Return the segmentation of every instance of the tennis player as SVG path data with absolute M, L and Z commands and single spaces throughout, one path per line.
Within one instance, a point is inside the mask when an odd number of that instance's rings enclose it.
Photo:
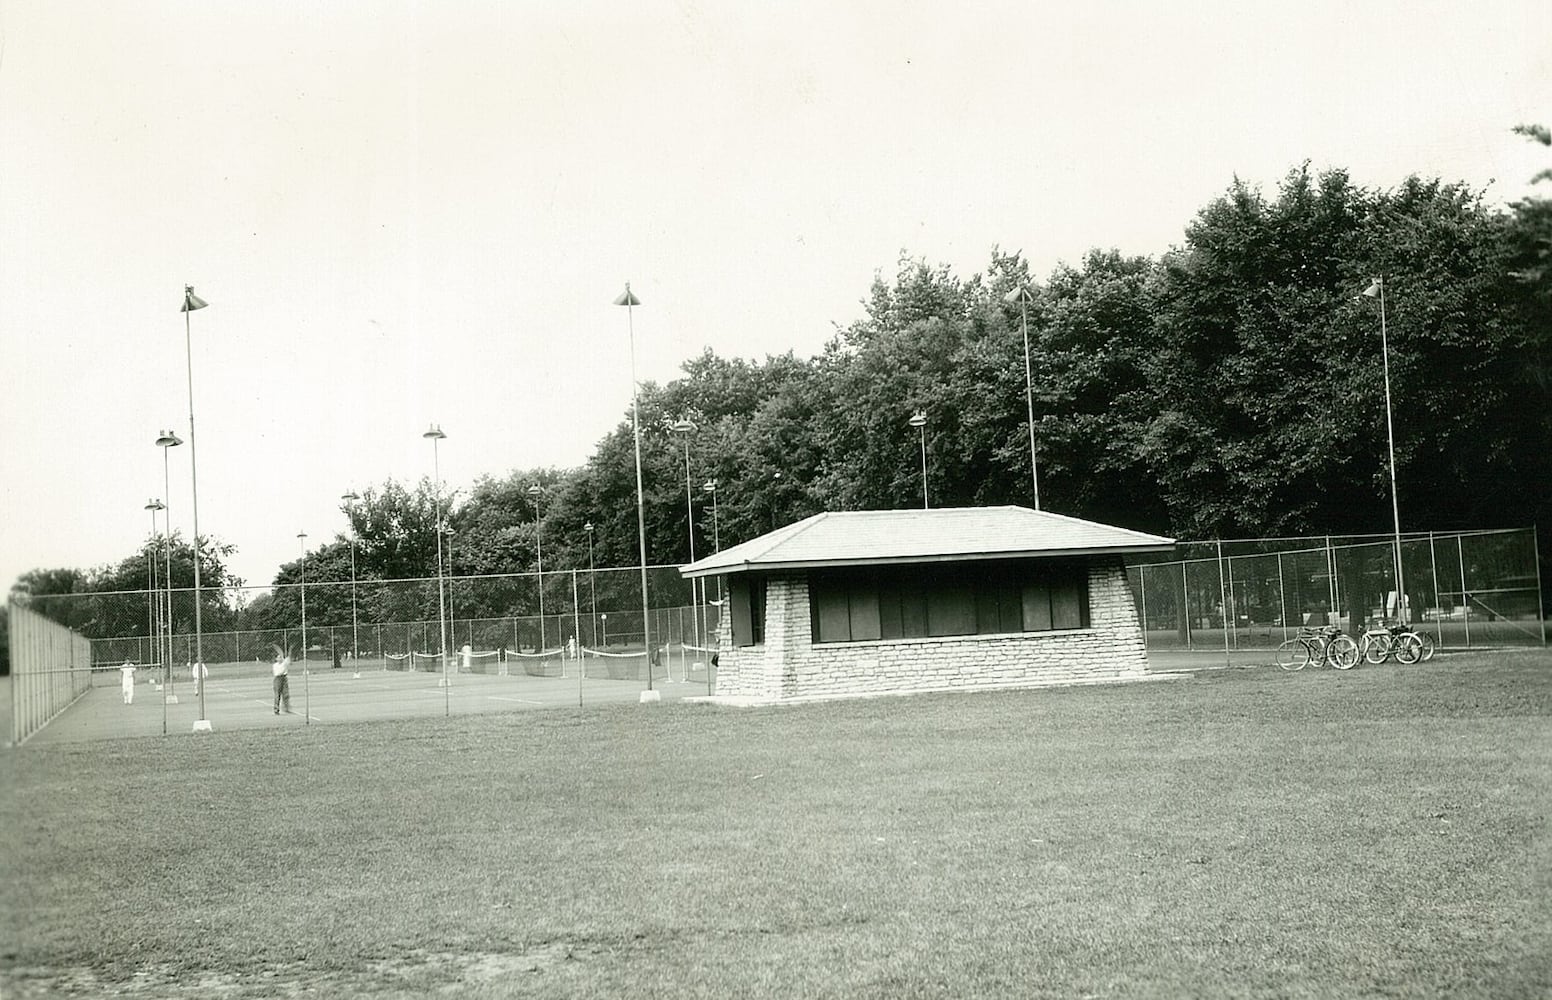
M 272 666 L 274 690 L 274 714 L 281 714 L 283 704 L 286 713 L 290 714 L 292 710 L 290 706 L 288 672 L 290 662 L 290 656 L 284 654 L 276 647 L 275 657 Z

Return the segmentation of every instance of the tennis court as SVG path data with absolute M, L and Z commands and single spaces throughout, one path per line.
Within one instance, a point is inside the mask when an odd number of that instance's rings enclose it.
M 445 688 L 440 673 L 417 670 L 387 670 L 376 664 L 336 669 L 315 662 L 307 672 L 294 664 L 290 677 L 291 714 L 275 714 L 273 686 L 268 663 L 211 664 L 205 695 L 206 716 L 216 731 L 287 728 L 442 715 L 463 715 L 638 702 L 647 684 L 635 677 L 610 677 L 610 664 L 591 658 L 580 661 L 552 661 L 545 666 L 554 676 L 535 676 L 513 661 L 510 674 L 454 672 Z M 165 704 L 161 689 L 143 679 L 135 685 L 134 703 L 125 705 L 116 670 L 100 679 L 80 699 L 27 741 L 29 745 L 163 735 L 190 735 L 199 716 L 199 699 L 186 677 L 172 686 L 178 704 Z M 653 687 L 666 702 L 707 694 L 706 672 L 672 663 L 667 673 L 655 671 Z

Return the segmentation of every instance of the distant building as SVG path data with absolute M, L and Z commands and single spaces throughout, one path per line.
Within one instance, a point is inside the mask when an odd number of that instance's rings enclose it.
M 1124 680 L 1142 676 L 1147 668 L 1143 639 L 1125 570 L 1125 555 L 1172 549 L 1175 540 L 1017 506 L 821 513 L 680 568 L 687 578 L 723 576 L 725 601 L 719 627 L 716 698 L 753 703 L 937 690 L 978 690 Z

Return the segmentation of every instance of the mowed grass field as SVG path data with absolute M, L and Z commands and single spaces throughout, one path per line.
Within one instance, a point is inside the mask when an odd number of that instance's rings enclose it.
M 1552 657 L 1540 650 L 1441 656 L 1429 664 L 1283 673 L 1269 668 L 1212 671 L 1172 682 L 990 694 L 917 696 L 746 710 L 683 703 L 566 709 L 24 747 L 4 753 L 3 996 L 248 997 L 1302 997 L 1371 996 L 1532 997 L 1552 995 Z

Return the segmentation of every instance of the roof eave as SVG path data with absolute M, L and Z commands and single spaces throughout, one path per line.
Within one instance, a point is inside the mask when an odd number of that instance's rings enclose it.
M 1067 558 L 1075 556 L 1138 554 L 1174 550 L 1175 542 L 1164 543 L 1140 543 L 1132 545 L 1093 547 L 1078 547 L 1033 551 L 1026 550 L 925 555 L 875 557 L 858 559 L 834 559 L 779 561 L 747 561 L 696 568 L 691 564 L 679 567 L 683 578 L 696 578 L 746 572 L 763 572 L 861 566 L 896 565 L 954 562 L 971 562 L 1010 559 Z

